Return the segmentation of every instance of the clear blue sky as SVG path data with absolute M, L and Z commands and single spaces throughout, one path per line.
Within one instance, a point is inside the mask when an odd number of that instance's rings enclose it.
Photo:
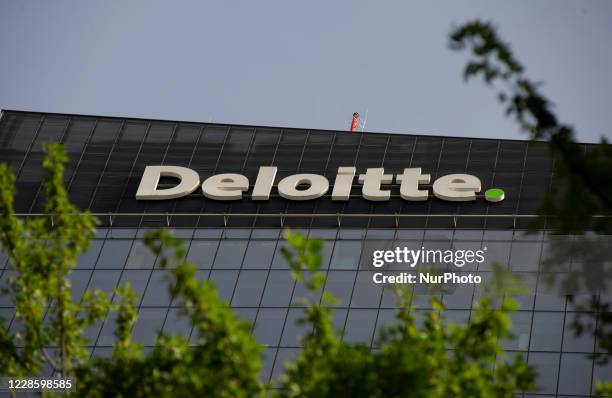
M 544 92 L 552 98 L 561 119 L 576 126 L 581 141 L 590 142 L 603 135 L 612 138 L 612 0 L 432 1 L 192 1 L 30 1 L 0 0 L 0 109 L 10 109 L 217 122 L 333 129 L 346 129 L 353 111 L 369 112 L 367 131 L 435 134 L 457 136 L 522 138 L 516 126 L 505 118 L 492 92 L 477 80 L 466 84 L 460 76 L 466 57 L 447 49 L 447 38 L 452 27 L 476 17 L 494 21 L 533 79 L 545 81 Z

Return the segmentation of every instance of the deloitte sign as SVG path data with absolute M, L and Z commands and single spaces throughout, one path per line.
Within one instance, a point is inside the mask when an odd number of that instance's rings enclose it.
M 137 200 L 164 200 L 187 196 L 200 187 L 200 178 L 197 172 L 188 168 L 176 166 L 146 166 L 136 196 Z M 431 182 L 430 174 L 422 174 L 420 168 L 406 168 L 402 174 L 385 174 L 384 168 L 368 168 L 365 174 L 358 175 L 358 181 L 362 186 L 362 195 L 365 199 L 373 201 L 385 201 L 390 199 L 390 190 L 384 186 L 394 182 L 400 185 L 400 196 L 406 201 L 426 201 L 429 196 L 429 191 L 420 186 Z M 277 189 L 280 196 L 289 200 L 303 201 L 320 198 L 328 192 L 330 184 L 326 177 L 316 174 L 294 174 L 278 180 Z M 437 198 L 448 201 L 473 201 L 481 190 L 481 182 L 477 177 L 467 174 L 449 174 L 436 179 L 432 186 L 433 193 Z M 202 194 L 209 199 L 226 201 L 243 199 L 243 193 L 249 190 L 250 185 L 247 177 L 241 174 L 226 173 L 210 176 L 201 183 Z M 275 182 L 277 167 L 265 166 L 260 168 L 251 193 L 251 199 L 257 201 L 268 200 Z M 339 167 L 331 194 L 332 201 L 349 201 L 353 181 L 356 175 L 356 167 Z M 504 190 L 495 188 L 485 191 L 485 200 L 492 202 L 498 202 L 504 200 Z M 160 177 L 173 177 L 179 180 L 176 186 L 162 189 L 158 188 Z

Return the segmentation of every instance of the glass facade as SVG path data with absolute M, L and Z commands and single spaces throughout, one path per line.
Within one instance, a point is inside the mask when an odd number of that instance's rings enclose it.
M 588 397 L 594 390 L 594 379 L 612 379 L 612 365 L 599 366 L 588 357 L 598 346 L 591 335 L 574 336 L 570 325 L 577 312 L 566 294 L 546 283 L 548 273 L 569 273 L 572 263 L 552 269 L 544 267 L 552 241 L 546 231 L 528 235 L 524 229 L 544 193 L 556 180 L 545 144 L 519 141 L 467 139 L 407 135 L 367 134 L 107 118 L 15 112 L 8 111 L 0 119 L 0 158 L 9 164 L 17 176 L 17 211 L 25 216 L 41 212 L 42 144 L 49 141 L 64 142 L 70 156 L 65 179 L 73 202 L 98 214 L 101 224 L 89 249 L 81 255 L 72 277 L 73 297 L 77 301 L 87 289 L 98 288 L 109 291 L 129 281 L 138 295 L 139 318 L 133 330 L 134 340 L 151 347 L 158 331 L 191 335 L 190 327 L 178 314 L 177 304 L 167 292 L 164 271 L 142 241 L 147 229 L 169 226 L 185 243 L 187 259 L 198 268 L 198 279 L 214 281 L 220 294 L 242 317 L 252 323 L 252 333 L 265 347 L 263 381 L 273 380 L 300 348 L 300 337 L 308 331 L 295 322 L 303 313 L 299 299 L 306 294 L 303 286 L 295 283 L 279 251 L 284 245 L 281 229 L 288 226 L 323 240 L 323 268 L 328 278 L 323 288 L 341 301 L 334 311 L 334 322 L 346 341 L 365 343 L 374 349 L 380 328 L 393 322 L 397 301 L 389 284 L 373 284 L 372 252 L 396 247 L 454 249 L 486 249 L 485 262 L 454 269 L 459 274 L 481 275 L 486 281 L 497 261 L 523 277 L 529 293 L 520 298 L 521 308 L 513 317 L 514 339 L 501 342 L 508 352 L 521 352 L 527 362 L 537 367 L 540 389 L 523 396 L 554 397 Z M 166 164 L 190 167 L 204 177 L 221 172 L 242 173 L 253 181 L 260 165 L 276 165 L 279 169 L 278 179 L 297 172 L 324 174 L 332 181 L 339 166 L 382 167 L 394 174 L 408 167 L 419 167 L 434 177 L 462 171 L 480 177 L 484 187 L 503 187 L 508 199 L 495 205 L 481 200 L 462 204 L 433 200 L 417 203 L 404 202 L 394 190 L 390 202 L 373 203 L 362 199 L 356 182 L 350 202 L 332 202 L 329 195 L 310 202 L 290 202 L 273 193 L 269 201 L 215 202 L 195 193 L 186 198 L 156 202 L 138 202 L 133 198 L 145 165 Z M 460 324 L 470 320 L 473 302 L 481 295 L 481 285 L 448 285 L 441 297 L 446 304 L 445 317 Z M 109 319 L 87 330 L 91 355 L 107 355 L 113 343 L 113 321 Z M 415 287 L 413 303 L 417 316 L 430 310 L 429 292 Z M 0 295 L 0 314 L 6 318 L 6 327 L 16 331 L 20 326 L 12 320 L 10 297 Z M 0 286 L 10 277 L 5 256 L 0 255 Z M 412 268 L 394 264 L 386 270 L 414 272 Z M 598 292 L 571 291 L 589 297 Z

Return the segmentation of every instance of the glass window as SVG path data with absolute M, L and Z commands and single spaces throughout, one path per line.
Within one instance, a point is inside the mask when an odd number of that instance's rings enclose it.
M 570 270 L 570 263 L 571 257 L 565 255 L 564 250 L 568 248 L 568 245 L 571 245 L 571 241 L 564 236 L 557 236 L 554 241 L 543 243 L 541 259 L 542 265 L 542 270 L 546 272 L 566 272 Z M 563 239 L 568 239 L 565 241 L 561 240 Z
M 378 308 L 384 284 L 375 284 L 372 279 L 374 272 L 368 271 L 359 271 L 356 279 L 355 286 L 351 301 L 351 307 L 362 308 Z
M 133 244 L 129 255 L 127 261 L 126 268 L 145 268 L 149 269 L 153 267 L 155 263 L 156 257 L 145 245 L 143 240 L 135 240 Z
M 7 308 L 0 308 L 0 327 L 2 327 L 6 328 L 9 326 L 14 314 L 14 313 L 13 309 Z
M 221 238 L 223 231 L 222 229 L 210 228 L 203 228 L 199 229 L 196 229 L 194 236 L 196 238 L 202 238 L 217 239 Z
M 414 229 L 398 229 L 396 232 L 396 238 L 399 239 L 403 239 L 418 240 L 419 242 L 423 239 L 424 235 L 424 230 Z
M 459 240 L 476 241 L 481 241 L 483 236 L 483 230 L 468 230 L 456 229 L 454 232 L 454 239 L 455 241 Z
M 109 358 L 111 357 L 113 352 L 113 348 L 111 347 L 97 347 L 93 350 L 92 354 L 92 358 Z
M 106 228 L 96 228 L 95 233 L 95 237 L 98 238 L 105 238 L 108 232 L 108 229 Z
M 126 283 L 130 284 L 132 289 L 135 293 L 137 297 L 136 302 L 138 305 L 141 301 L 142 296 L 148 282 L 151 271 L 147 270 L 126 270 L 122 273 L 119 285 L 120 287 L 125 285 Z M 116 295 L 113 300 L 114 303 L 118 303 L 120 298 Z
M 96 342 L 97 337 L 97 346 L 111 346 L 115 343 L 116 339 L 114 333 L 116 329 L 116 312 L 111 312 L 106 319 L 103 326 L 101 322 L 92 325 L 93 327 L 88 329 L 88 332 L 86 332 L 86 336 L 90 337 L 92 342 Z M 100 331 L 100 326 L 102 327 Z
M 274 239 L 274 240 L 278 239 L 280 233 L 280 229 L 270 228 L 265 228 L 263 229 L 256 229 L 252 230 L 251 237 L 251 239 Z
M 334 242 L 330 241 L 324 241 L 321 249 L 321 253 L 322 257 L 320 269 L 323 270 L 328 269 L 332 255 L 333 250 L 334 246 Z
M 559 351 L 561 344 L 561 335 L 563 328 L 563 313 L 553 312 L 534 312 L 533 321 L 532 334 L 530 346 L 530 350 L 543 351 Z
M 92 272 L 91 270 L 73 270 L 70 276 L 71 292 L 71 297 L 73 301 L 79 302 L 89 282 Z
M 566 316 L 563 337 L 563 351 L 591 353 L 594 351 L 594 337 L 592 333 L 588 332 L 588 328 L 579 336 L 576 335 L 572 326 L 572 322 L 577 314 L 568 312 Z M 593 317 L 586 314 L 582 314 L 581 321 L 583 325 L 590 324 L 590 327 L 594 327 L 593 322 Z
M 242 262 L 247 245 L 247 241 L 243 240 L 225 240 L 220 243 L 214 263 L 214 269 L 239 269 Z
M 535 297 L 535 310 L 563 311 L 565 308 L 566 297 L 562 294 L 562 290 L 558 283 L 552 283 L 546 280 L 545 276 L 541 274 L 538 279 L 537 288 L 537 293 Z
M 520 311 L 512 314 L 511 317 L 512 327 L 511 331 L 514 337 L 514 338 L 507 340 L 501 340 L 502 347 L 507 350 L 514 350 L 525 351 L 528 349 L 531 330 L 532 312 Z
M 96 268 L 117 268 L 122 269 L 125 263 L 132 244 L 132 240 L 106 240 L 97 263 Z
M 534 306 L 537 280 L 537 273 L 522 273 L 520 274 L 516 273 L 514 274 L 520 276 L 522 280 L 521 283 L 525 286 L 526 290 L 526 294 L 522 294 L 516 297 L 516 300 L 519 302 L 521 310 L 532 310 Z
M 448 309 L 470 309 L 471 307 L 474 291 L 474 284 L 449 284 L 445 286 L 445 294 L 443 295 L 443 299 Z M 458 272 L 457 274 L 463 274 Z
M 170 232 L 176 237 L 182 239 L 191 239 L 194 233 L 194 229 L 190 228 L 177 228 L 173 229 L 170 229 L 169 232 Z
M 388 285 L 383 285 L 383 291 L 381 303 L 381 308 L 396 308 L 399 304 L 397 296 L 396 287 Z M 407 293 L 411 292 L 413 288 L 412 286 L 405 286 L 405 292 Z
M 507 265 L 509 260 L 510 250 L 511 244 L 508 242 L 497 242 L 485 241 L 482 246 L 486 251 L 484 257 L 484 261 L 479 266 L 478 270 L 492 270 L 493 264 L 498 263 L 502 265 Z
M 272 270 L 268 277 L 261 305 L 263 307 L 287 307 L 289 304 L 294 284 L 294 280 L 290 271 L 280 270 Z
M 585 354 L 570 354 L 564 353 L 561 357 L 561 364 L 559 378 L 558 394 L 564 394 L 587 395 L 590 393 L 591 381 L 592 360 L 588 358 Z
M 335 329 L 341 332 L 342 335 L 344 335 L 346 322 L 348 313 L 348 309 L 334 309 L 332 316 L 332 324 L 334 328 Z
M 119 279 L 121 271 L 119 270 L 97 270 L 93 272 L 88 288 L 88 290 L 100 289 L 108 293 L 110 293 L 117 287 L 117 283 Z
M 0 272 L 0 293 L 4 290 L 9 288 L 9 281 L 11 277 L 15 274 L 11 271 Z M 0 307 L 13 307 L 13 299 L 14 295 L 10 293 L 5 294 L 0 294 Z
M 167 317 L 164 323 L 163 332 L 168 335 L 179 335 L 184 337 L 188 337 L 191 331 L 191 327 L 189 319 L 185 316 L 181 316 L 179 308 L 170 308 L 168 312 Z
M 168 280 L 169 271 L 161 270 L 156 270 L 152 272 L 141 306 L 169 306 L 171 301 L 170 293 L 168 287 L 169 287 Z
M 320 228 L 316 229 L 311 229 L 309 233 L 309 237 L 312 238 L 325 239 L 329 239 L 333 240 L 336 238 L 338 230 L 336 229 L 323 229 Z
M 153 345 L 155 339 L 164 322 L 168 309 L 166 308 L 141 308 L 138 315 L 138 318 L 133 328 L 132 335 L 135 342 L 140 343 L 146 346 L 150 346 Z
M 336 241 L 330 267 L 332 269 L 357 269 L 361 251 L 361 241 L 356 241 L 349 240 L 345 241 Z
M 219 243 L 218 241 L 206 240 L 193 240 L 189 249 L 187 257 L 187 261 L 195 265 L 200 269 L 210 269 L 212 265 Z
M 210 275 L 210 279 L 214 284 L 218 291 L 219 297 L 229 302 L 231 300 L 238 275 L 238 271 L 218 270 L 213 270 Z
M 275 348 L 266 348 L 264 351 L 262 361 L 262 367 L 260 375 L 260 380 L 264 383 L 270 382 L 270 378 L 272 371 L 272 369 L 276 355 L 277 349 Z
M 281 346 L 287 346 L 292 347 L 301 346 L 302 342 L 301 339 L 311 330 L 311 326 L 307 324 L 299 324 L 298 320 L 304 316 L 304 310 L 300 308 L 291 308 L 288 312 L 283 333 L 282 335 Z
M 376 320 L 377 310 L 369 309 L 350 309 L 349 311 L 345 329 L 344 340 L 348 342 L 371 344 Z
M 239 239 L 243 238 L 248 239 L 250 235 L 251 231 L 250 229 L 232 228 L 226 228 L 225 231 L 225 236 L 226 238 L 235 239 Z
M 604 382 L 608 381 L 612 379 L 612 360 L 609 356 L 605 356 L 602 359 L 606 360 L 601 364 L 594 363 L 593 376 L 593 383 L 592 392 L 595 393 L 595 382 L 599 381 Z
M 435 240 L 444 241 L 451 241 L 453 238 L 453 230 L 452 230 L 431 229 L 433 230 L 425 230 L 424 240 L 429 241 L 437 241 Z
M 283 240 L 279 240 L 277 245 L 275 251 L 272 263 L 272 269 L 289 269 L 288 265 L 284 257 L 281 252 L 282 247 L 288 247 L 287 241 Z
M 329 271 L 325 286 L 325 292 L 328 292 L 340 301 L 340 306 L 347 306 L 350 301 L 351 294 L 356 276 L 356 272 L 336 271 Z
M 537 373 L 536 383 L 538 388 L 531 392 L 537 392 L 547 394 L 555 394 L 556 392 L 559 361 L 559 353 L 537 353 L 531 352 L 528 359 L 528 363 L 534 367 Z
M 89 247 L 79 256 L 77 260 L 77 264 L 76 268 L 83 268 L 87 269 L 90 268 L 94 268 L 104 242 L 103 240 L 92 240 Z
M 518 242 L 514 241 L 512 245 L 510 260 L 510 265 L 513 270 L 520 271 L 537 271 L 539 267 L 541 247 L 541 242 Z
M 279 348 L 275 359 L 271 378 L 274 382 L 276 387 L 279 379 L 279 377 L 284 371 L 288 363 L 294 362 L 300 351 L 299 349 L 295 348 Z
M 416 308 L 423 309 L 432 309 L 431 301 L 433 293 L 429 291 L 427 287 L 422 285 L 414 285 L 414 293 L 411 304 Z M 434 294 L 439 298 L 441 299 L 441 296 L 438 294 Z
M 376 323 L 375 334 L 374 336 L 375 342 L 381 338 L 381 334 L 384 329 L 388 328 L 396 322 L 396 311 L 391 309 L 381 309 L 378 314 L 378 318 Z M 375 346 L 378 344 L 374 344 Z
M 251 240 L 248 246 L 243 264 L 243 268 L 248 269 L 269 269 L 276 246 L 276 241 L 268 240 Z
M 251 329 L 255 322 L 255 317 L 256 319 L 258 309 L 256 308 L 234 308 L 234 311 L 239 318 L 246 321 L 251 325 Z
M 261 308 L 258 313 L 253 334 L 257 341 L 263 344 L 271 346 L 277 346 L 279 342 L 285 319 L 287 313 L 287 309 L 273 308 Z
M 395 230 L 393 229 L 369 229 L 366 234 L 367 239 L 373 239 L 380 238 L 388 240 L 393 240 L 395 234 Z
M 108 237 L 111 238 L 134 238 L 136 235 L 137 231 L 136 229 L 114 228 L 110 228 L 109 231 Z
M 514 235 L 514 240 L 535 241 L 541 241 L 543 238 L 543 233 L 542 231 L 538 232 L 532 232 L 524 230 L 515 230 Z
M 513 231 L 511 230 L 485 230 L 484 233 L 484 239 L 487 240 L 499 240 L 508 241 L 512 240 L 513 236 Z
M 321 297 L 323 291 L 321 287 L 314 292 L 310 292 L 305 285 L 305 282 L 296 282 L 293 291 L 292 306 L 302 307 L 306 306 L 305 305 L 304 301 L 309 302 L 313 302 L 320 303 Z M 307 279 L 311 276 L 306 276 Z
M 233 306 L 255 307 L 259 305 L 267 275 L 267 271 L 246 271 L 242 270 L 240 274 L 232 302 Z
M 339 239 L 361 239 L 366 235 L 366 231 L 363 229 L 359 229 L 351 228 L 349 229 L 340 229 L 338 235 Z

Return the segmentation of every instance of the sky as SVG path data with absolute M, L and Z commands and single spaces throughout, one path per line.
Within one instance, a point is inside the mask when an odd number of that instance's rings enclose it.
M 525 138 L 496 101 L 495 93 L 479 80 L 465 82 L 461 75 L 468 56 L 448 49 L 448 36 L 452 28 L 476 17 L 493 22 L 527 70 L 528 77 L 543 82 L 542 90 L 554 103 L 554 110 L 562 121 L 574 126 L 580 142 L 597 142 L 601 136 L 612 138 L 612 0 L 570 0 L 321 1 L 253 0 L 233 1 L 60 1 L 0 0 L 0 109 L 8 109 L 192 121 L 343 130 L 348 129 L 352 112 L 368 113 L 366 131 L 499 138 Z

